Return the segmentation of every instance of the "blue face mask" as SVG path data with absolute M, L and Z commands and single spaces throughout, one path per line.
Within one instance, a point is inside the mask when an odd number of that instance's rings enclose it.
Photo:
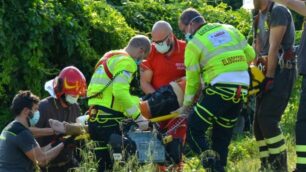
M 138 59 L 135 61 L 137 65 L 140 65 L 142 61 L 142 59 Z
M 193 36 L 191 33 L 186 33 L 185 35 L 185 39 L 187 42 L 191 40 Z
M 144 58 L 143 54 L 142 56 L 137 58 L 136 60 L 135 58 L 135 63 L 139 66 L 142 62 Z
M 36 111 L 30 115 L 29 114 L 29 118 L 30 126 L 35 126 L 38 122 L 40 118 L 40 113 L 38 110 Z

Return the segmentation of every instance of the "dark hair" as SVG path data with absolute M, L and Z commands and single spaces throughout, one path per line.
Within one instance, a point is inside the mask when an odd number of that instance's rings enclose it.
M 18 116 L 22 111 L 25 107 L 26 108 L 32 109 L 32 108 L 34 104 L 38 104 L 40 100 L 38 96 L 35 95 L 28 90 L 20 90 L 15 96 L 13 99 L 12 103 L 10 108 L 14 116 Z
M 180 17 L 180 21 L 185 25 L 187 25 L 192 21 L 190 20 L 194 19 L 193 22 L 198 23 L 204 22 L 205 24 L 205 20 L 203 16 L 201 16 L 201 15 L 196 9 L 192 8 L 187 8 L 189 9 L 184 10 L 181 15 Z M 199 18 L 194 18 L 197 17 Z

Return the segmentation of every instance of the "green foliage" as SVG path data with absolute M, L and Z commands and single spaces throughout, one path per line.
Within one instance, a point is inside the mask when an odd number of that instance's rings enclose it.
M 2 0 L 0 4 L 0 123 L 1 130 L 8 121 L 12 120 L 8 107 L 13 95 L 20 89 L 30 89 L 36 94 L 43 96 L 47 94 L 42 90 L 44 82 L 52 78 L 65 66 L 74 65 L 81 69 L 88 79 L 92 73 L 93 67 L 99 57 L 108 50 L 122 48 L 126 45 L 129 38 L 135 34 L 135 30 L 142 33 L 149 33 L 154 23 L 159 20 L 166 20 L 172 25 L 174 32 L 179 38 L 184 38 L 178 27 L 178 17 L 183 10 L 189 7 L 193 7 L 200 11 L 208 22 L 219 22 L 234 25 L 246 36 L 250 35 L 251 21 L 250 14 L 243 10 L 235 10 L 241 1 L 225 0 L 231 7 L 224 3 L 207 5 L 208 0 L 190 0 L 186 1 L 180 0 L 117 0 L 113 1 L 71 0 L 66 1 L 60 0 L 32 0 L 24 1 L 12 0 L 8 1 Z M 254 138 L 246 137 L 233 141 L 229 148 L 229 158 L 228 171 L 256 171 L 259 166 L 259 156 Z M 281 126 L 285 134 L 289 148 L 289 164 L 292 170 L 294 163 L 294 128 L 300 93 L 300 79 L 299 79 L 281 122 Z M 92 147 L 86 144 L 86 148 L 80 152 L 84 158 L 79 171 L 89 170 L 97 167 L 96 159 L 88 148 Z M 185 158 L 185 171 L 204 171 L 198 158 L 194 157 L 189 159 Z M 136 167 L 140 171 L 153 171 L 157 168 L 152 164 Z M 116 169 L 126 171 L 134 162 L 128 162 L 126 166 L 122 167 L 117 164 Z M 301 32 L 297 32 L 297 44 L 300 40 Z M 301 17 L 294 16 L 294 21 L 301 21 Z M 297 28 L 301 28 L 301 22 L 298 22 Z M 113 6 L 108 5 L 107 2 Z
M 76 172 L 97 172 L 98 166 L 98 161 L 96 157 L 94 152 L 94 148 L 98 146 L 96 144 L 94 141 L 85 139 L 83 143 L 81 148 L 78 149 L 79 152 L 82 159 L 82 160 L 80 163 L 80 167 L 77 167 L 69 170 Z
M 301 30 L 303 25 L 304 17 L 292 10 L 290 10 L 292 14 L 293 20 L 294 21 L 296 30 Z
M 233 8 L 234 9 L 239 9 L 243 4 L 243 0 L 223 0 L 222 2 L 226 3 L 227 4 Z
M 174 32 L 179 38 L 183 38 L 182 34 L 178 27 L 178 19 L 181 12 L 189 7 L 196 8 L 205 18 L 209 22 L 216 22 L 225 23 L 233 25 L 239 29 L 246 37 L 249 33 L 251 25 L 250 24 L 250 15 L 244 10 L 232 11 L 226 4 L 222 3 L 214 7 L 210 5 L 205 4 L 205 0 L 191 1 L 185 1 L 180 3 L 174 2 L 169 4 L 161 2 L 154 1 L 142 1 L 137 3 L 133 2 L 129 2 L 122 6 L 116 7 L 123 15 L 126 19 L 127 23 L 132 27 L 144 33 L 149 33 L 154 23 L 159 20 L 163 20 L 167 21 L 172 25 Z
M 2 130 L 9 122 L 13 120 L 13 115 L 11 115 L 11 114 L 7 108 L 1 108 L 0 106 L 0 128 L 1 132 Z
M 64 67 L 70 65 L 74 65 L 81 69 L 88 79 L 92 73 L 93 67 L 99 57 L 105 52 L 111 49 L 123 48 L 130 37 L 134 35 L 134 31 L 125 23 L 125 19 L 113 8 L 103 1 L 79 0 L 63 1 L 51 0 L 47 1 L 39 0 L 20 1 L 15 0 L 3 1 L 0 4 L 0 103 L 7 106 L 13 95 L 20 89 L 30 89 L 35 93 L 39 95 L 46 95 L 43 91 L 43 85 L 46 80 L 52 78 Z
M 295 33 L 295 45 L 300 45 L 301 41 L 301 37 L 302 37 L 303 30 L 297 30 Z

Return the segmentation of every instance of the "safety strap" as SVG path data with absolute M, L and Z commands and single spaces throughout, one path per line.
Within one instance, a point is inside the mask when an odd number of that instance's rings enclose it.
M 129 56 L 129 54 L 126 54 L 128 53 L 117 51 L 119 52 L 109 52 L 104 55 L 98 62 L 95 66 L 95 70 L 107 60 L 112 57 L 118 55 L 124 55 Z M 113 75 L 111 74 L 112 75 L 107 75 L 109 76 Z M 113 77 L 108 77 L 111 78 Z
M 197 116 L 203 120 L 205 122 L 210 125 L 212 125 L 214 122 L 221 126 L 221 127 L 226 128 L 233 128 L 238 118 L 230 119 L 228 119 L 224 117 L 218 117 L 216 116 L 212 113 L 206 108 L 202 106 L 198 103 L 197 102 L 195 109 L 194 109 Z
M 96 97 L 104 92 L 106 88 L 110 85 L 117 76 L 123 72 L 123 71 L 118 72 L 114 77 L 112 73 L 111 73 L 107 65 L 107 61 L 112 57 L 116 55 L 128 55 L 127 53 L 123 52 L 108 52 L 110 53 L 106 53 L 98 62 L 95 67 L 95 71 L 100 65 L 102 65 L 106 74 L 110 80 L 103 89 L 99 92 L 91 96 L 85 98 L 90 99 Z M 111 108 L 113 106 L 114 100 L 114 96 L 112 96 Z
M 124 71 L 121 71 L 119 72 L 112 78 L 111 79 L 105 86 L 106 87 L 102 88 L 102 90 L 91 96 L 85 98 L 88 99 L 94 98 L 103 93 L 114 80 L 117 76 L 123 72 Z M 114 97 L 112 95 L 112 99 L 111 108 L 112 106 L 114 101 Z
M 109 79 L 113 79 L 113 76 L 109 69 L 107 65 L 107 60 L 109 59 L 105 60 L 102 64 L 105 72 L 109 78 Z
M 125 118 L 125 117 L 123 113 L 118 111 L 113 111 L 115 110 L 102 106 L 93 106 L 89 108 L 89 113 L 90 119 L 89 117 L 89 122 L 97 122 L 100 124 L 104 124 L 108 122 L 110 120 L 116 121 L 117 123 L 121 122 L 121 120 Z M 109 127 L 114 126 L 113 124 L 110 126 Z M 109 126 L 106 126 L 104 127 L 108 127 Z
M 244 95 L 243 90 L 247 91 L 248 90 L 248 86 L 229 84 L 218 83 L 211 86 L 211 85 L 205 89 L 206 94 L 211 95 L 216 94 L 220 95 L 223 100 L 228 101 L 233 101 L 231 102 L 236 103 L 240 102 L 240 100 L 246 101 L 247 99 L 247 94 L 245 94 Z

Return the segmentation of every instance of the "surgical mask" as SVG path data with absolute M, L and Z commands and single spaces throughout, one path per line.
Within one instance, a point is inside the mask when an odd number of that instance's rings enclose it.
M 68 102 L 70 104 L 76 104 L 78 100 L 78 96 L 76 97 L 70 95 L 66 95 L 65 98 L 66 102 Z
M 167 53 L 171 47 L 171 45 L 167 45 L 167 40 L 164 41 L 164 42 L 157 44 L 156 42 L 155 46 L 157 51 L 162 54 Z
M 140 65 L 142 61 L 142 59 L 138 59 L 134 61 L 137 63 L 135 64 Z
M 186 33 L 185 35 L 185 39 L 187 42 L 191 40 L 193 36 L 192 35 L 191 33 Z
M 190 24 L 196 19 L 201 17 L 202 16 L 197 16 L 192 19 L 191 20 L 188 24 L 187 34 L 186 32 L 185 37 L 185 39 L 187 42 L 191 40 L 193 37 L 194 36 L 190 33 L 189 29 L 190 31 Z
M 40 118 L 40 113 L 37 109 L 35 112 L 30 114 L 29 116 L 29 120 L 30 126 L 35 126 L 38 122 Z
M 146 56 L 144 52 L 143 53 L 138 55 L 141 55 L 137 58 L 133 58 L 135 59 L 135 63 L 138 65 L 140 65 L 142 62 L 144 58 L 145 60 Z

